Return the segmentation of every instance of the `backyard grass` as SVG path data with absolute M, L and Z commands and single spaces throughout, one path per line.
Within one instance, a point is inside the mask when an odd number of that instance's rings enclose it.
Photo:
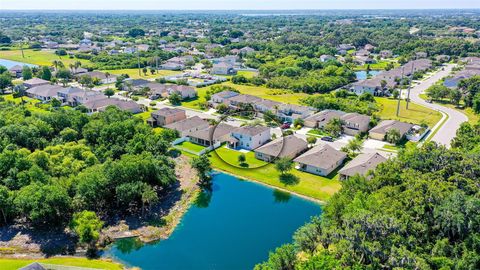
M 174 147 L 180 150 L 186 149 L 184 150 L 190 151 L 196 153 L 197 153 L 205 149 L 205 147 L 200 145 L 195 144 L 188 141 L 185 141 L 176 145 Z
M 376 63 L 372 64 L 367 64 L 354 67 L 354 70 L 358 71 L 361 70 L 367 70 L 368 65 L 369 66 L 371 70 L 385 70 L 386 67 L 388 63 L 393 63 L 395 67 L 401 66 L 397 63 L 397 62 L 389 60 L 381 60 Z
M 306 133 L 308 134 L 306 135 L 309 135 L 317 137 L 331 136 L 331 134 L 320 129 L 312 129 Z
M 436 111 L 420 105 L 410 102 L 408 111 L 406 108 L 406 100 L 401 100 L 400 104 L 400 108 L 399 117 L 396 116 L 397 104 L 398 100 L 389 98 L 377 97 L 374 99 L 380 104 L 381 110 L 378 114 L 379 117 L 383 119 L 392 119 L 409 122 L 416 124 L 427 123 L 431 128 L 440 120 L 442 116 L 440 112 Z
M 60 258 L 38 259 L 34 260 L 26 259 L 0 259 L 0 268 L 3 270 L 16 270 L 20 268 L 28 265 L 34 262 L 38 262 L 40 263 L 61 265 L 70 266 L 83 267 L 114 270 L 119 270 L 124 269 L 122 265 L 117 263 L 105 260 L 91 260 L 84 258 L 79 258 L 67 257 L 65 258 Z
M 71 58 L 68 56 L 59 56 L 55 54 L 53 50 L 37 50 L 25 49 L 24 52 L 24 57 L 23 59 L 21 50 L 0 51 L 0 58 L 15 61 L 44 66 L 52 66 L 52 62 L 55 60 L 59 60 L 63 62 L 65 66 L 67 66 L 72 63 L 79 61 L 83 64 L 87 65 L 91 62 L 83 59 Z
M 217 156 L 227 163 L 233 166 L 249 168 L 255 168 L 269 164 L 266 162 L 262 161 L 255 158 L 255 155 L 253 151 L 250 151 L 246 153 L 243 153 L 246 157 L 246 161 L 241 165 L 238 161 L 238 157 L 242 152 L 230 149 L 226 147 L 220 147 L 215 150 Z
M 28 110 L 34 113 L 47 113 L 50 106 L 49 104 L 43 104 L 35 105 L 41 101 L 27 97 L 23 97 L 23 100 L 26 102 L 25 105 Z M 1 95 L 0 97 L 2 97 L 7 101 L 11 101 L 15 103 L 16 104 L 21 104 L 21 102 L 22 98 L 14 98 L 12 94 L 7 94 L 9 95 Z
M 223 159 L 235 161 L 232 164 L 238 164 L 238 154 L 232 154 L 228 157 L 221 151 L 222 158 L 214 151 L 209 153 L 210 160 L 214 169 L 228 173 L 241 178 L 258 182 L 275 187 L 324 202 L 326 201 L 341 188 L 341 184 L 338 178 L 338 170 L 335 171 L 327 177 L 318 176 L 293 169 L 290 172 L 293 177 L 285 177 L 281 179 L 280 173 L 275 169 L 275 165 L 271 164 L 258 168 L 252 169 L 254 163 L 250 164 L 251 168 L 241 168 L 230 164 L 224 161 Z M 193 155 L 183 152 L 186 156 L 195 157 Z M 251 157 L 247 157 L 247 162 L 252 162 Z
M 103 70 L 103 72 L 108 72 L 115 75 L 128 74 L 130 78 L 137 79 L 145 79 L 160 78 L 160 77 L 172 75 L 180 73 L 178 71 L 162 70 L 158 70 L 158 74 L 156 73 L 152 75 L 149 68 L 146 77 L 142 72 L 138 73 L 138 69 L 119 69 L 117 70 Z

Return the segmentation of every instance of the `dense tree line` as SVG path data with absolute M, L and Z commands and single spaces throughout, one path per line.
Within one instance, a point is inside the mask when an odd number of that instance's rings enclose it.
M 480 182 L 480 124 L 472 126 L 466 122 L 459 131 L 451 149 L 430 142 L 419 148 L 414 146 L 401 151 L 398 156 L 381 165 L 367 178 L 357 176 L 343 182 L 341 191 L 334 195 L 324 209 L 322 216 L 313 218 L 311 222 L 300 228 L 293 236 L 293 244 L 284 245 L 271 253 L 267 261 L 256 266 L 256 269 L 424 269 L 480 269 Z
M 170 142 L 177 135 L 169 132 L 156 133 L 139 119 L 126 112 L 110 107 L 104 112 L 89 116 L 76 110 L 66 110 L 60 109 L 40 114 L 31 112 L 25 107 L 5 102 L 0 102 L 0 204 L 1 214 L 0 225 L 23 223 L 37 227 L 54 226 L 66 226 L 73 214 L 85 211 L 92 211 L 103 219 L 112 214 L 119 215 L 138 211 L 158 201 L 168 188 L 177 181 L 174 172 L 175 163 L 167 156 L 167 149 Z

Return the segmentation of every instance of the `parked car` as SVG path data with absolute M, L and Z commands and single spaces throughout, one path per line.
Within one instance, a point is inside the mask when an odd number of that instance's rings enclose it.
M 335 141 L 334 140 L 332 137 L 328 136 L 325 136 L 321 138 L 321 140 L 331 142 Z
M 286 129 L 290 128 L 291 124 L 287 122 L 286 122 L 282 124 L 280 128 L 282 129 Z

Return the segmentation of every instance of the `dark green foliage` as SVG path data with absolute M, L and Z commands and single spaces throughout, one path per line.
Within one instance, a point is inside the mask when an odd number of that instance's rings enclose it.
M 257 266 L 257 269 L 376 269 L 384 268 L 421 269 L 444 269 L 445 267 L 457 269 L 478 269 L 480 265 L 479 235 L 480 219 L 480 187 L 478 183 L 480 176 L 480 153 L 478 149 L 480 134 L 476 125 L 476 132 L 466 123 L 459 132 L 458 137 L 453 145 L 454 149 L 449 150 L 434 143 L 426 143 L 421 149 L 414 146 L 402 150 L 398 157 L 378 166 L 372 178 L 368 180 L 358 176 L 344 181 L 340 192 L 334 195 L 324 209 L 321 218 L 315 218 L 308 224 L 298 230 L 294 236 L 294 244 L 271 253 L 267 262 Z M 301 251 L 308 255 L 304 261 L 294 261 L 294 267 L 286 268 L 281 258 L 285 258 L 285 248 L 296 254 Z M 473 136 L 472 143 L 465 139 Z

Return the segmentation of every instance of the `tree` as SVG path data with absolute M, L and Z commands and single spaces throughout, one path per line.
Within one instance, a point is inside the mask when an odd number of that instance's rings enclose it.
M 70 71 L 66 69 L 62 68 L 63 69 L 59 69 L 56 74 L 56 77 L 62 80 L 63 85 L 66 86 L 69 81 L 72 77 L 72 75 Z
M 325 126 L 325 131 L 329 133 L 332 137 L 337 137 L 341 135 L 343 131 L 343 126 L 342 128 L 343 123 L 342 123 L 341 119 L 337 118 L 332 118 Z
M 192 167 L 197 171 L 197 175 L 199 178 L 199 185 L 202 187 L 210 187 L 211 185 L 212 178 L 210 174 L 211 170 L 212 170 L 210 161 L 207 156 L 207 155 L 204 154 L 199 157 L 193 158 L 191 162 Z
M 40 78 L 45 80 L 50 81 L 52 77 L 52 74 L 50 68 L 47 66 L 42 66 L 40 73 Z
M 142 217 L 144 214 L 145 205 L 146 203 L 149 207 L 153 204 L 157 203 L 159 199 L 157 194 L 154 189 L 150 186 L 146 186 L 143 191 L 141 201 L 142 199 Z
M 93 81 L 92 77 L 91 77 L 87 75 L 83 75 L 78 79 L 78 83 L 83 87 L 89 87 L 93 85 Z
M 296 118 L 293 122 L 294 127 L 298 128 L 299 127 L 303 127 L 304 123 L 304 120 L 301 118 Z
M 387 142 L 394 144 L 398 144 L 400 142 L 401 138 L 401 137 L 400 133 L 398 129 L 389 129 L 386 134 L 386 138 Z
M 29 66 L 25 65 L 24 65 L 22 69 L 22 74 L 23 80 L 28 80 L 32 78 L 33 77 L 33 73 L 31 68 Z
M 294 163 L 293 162 L 290 158 L 286 157 L 282 158 L 281 158 L 276 161 L 275 162 L 275 167 L 277 171 L 281 173 L 281 175 L 284 175 L 293 168 Z
M 137 28 L 133 28 L 128 31 L 128 36 L 135 38 L 140 36 L 144 36 L 145 35 L 145 31 L 141 29 Z
M 147 67 L 143 67 L 142 71 L 144 75 L 145 76 L 146 76 L 148 71 Z
M 350 155 L 353 156 L 357 155 L 355 154 L 363 149 L 362 144 L 363 142 L 359 139 L 355 137 L 354 139 L 349 140 L 346 146 L 342 148 L 342 151 L 346 152 Z
M 174 93 L 170 95 L 168 99 L 169 99 L 169 102 L 173 105 L 180 105 L 182 100 L 182 98 L 180 94 L 176 92 L 174 92 Z
M 108 88 L 104 90 L 104 94 L 109 98 L 115 94 L 115 91 L 113 89 L 109 88 Z
M 307 142 L 309 145 L 313 145 L 317 142 L 317 138 L 314 136 L 308 136 L 307 138 Z
M 2 214 L 2 218 L 3 224 L 7 224 L 8 216 L 9 214 L 12 210 L 13 205 L 12 201 L 13 199 L 7 187 L 0 185 L 0 213 Z
M 71 229 L 78 235 L 80 243 L 88 245 L 89 249 L 95 249 L 95 245 L 98 240 L 100 235 L 100 231 L 104 223 L 96 216 L 95 212 L 89 211 L 83 211 L 74 214 L 70 226 Z
M 7 89 L 9 87 L 13 86 L 12 81 L 10 74 L 6 73 L 2 73 L 4 74 L 0 74 L 0 93 Z
M 450 100 L 452 104 L 458 105 L 459 104 L 462 97 L 462 94 L 460 90 L 456 89 L 450 89 L 448 95 Z
M 269 257 L 267 262 L 260 264 L 255 266 L 254 270 L 295 270 L 295 265 L 297 261 L 297 256 L 295 248 L 292 244 L 286 244 L 274 250 L 274 252 L 270 252 Z
M 52 107 L 57 108 L 61 106 L 61 103 L 58 99 L 54 98 L 51 100 L 51 103 Z
M 394 99 L 398 99 L 400 97 L 400 93 L 398 89 L 394 89 L 392 93 Z
M 472 109 L 473 109 L 475 113 L 480 114 L 480 93 L 478 93 L 478 95 L 477 93 L 473 99 L 472 105 Z
M 246 161 L 246 157 L 245 154 L 241 153 L 241 155 L 240 153 L 238 157 L 238 161 L 241 165 L 242 164 Z

